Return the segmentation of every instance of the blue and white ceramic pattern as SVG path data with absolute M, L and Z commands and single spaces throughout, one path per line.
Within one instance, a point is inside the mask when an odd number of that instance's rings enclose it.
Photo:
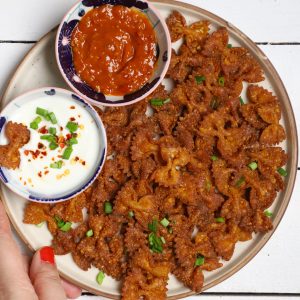
M 107 145 L 106 132 L 103 124 L 99 116 L 92 106 L 72 92 L 59 88 L 47 87 L 28 92 L 14 99 L 4 108 L 0 114 L 0 139 L 1 145 L 5 139 L 5 124 L 9 121 L 13 119 L 13 115 L 24 105 L 30 101 L 32 101 L 46 97 L 65 97 L 73 100 L 78 105 L 85 109 L 92 118 L 99 132 L 100 144 L 99 152 L 96 163 L 93 166 L 89 176 L 75 188 L 59 194 L 50 197 L 46 194 L 33 192 L 26 186 L 25 186 L 10 175 L 12 171 L 0 166 L 0 178 L 7 187 L 20 196 L 26 199 L 37 202 L 53 203 L 67 200 L 74 197 L 82 192 L 90 186 L 95 180 L 99 174 L 105 162 L 107 150 Z
M 93 105 L 117 106 L 128 105 L 136 102 L 148 96 L 162 81 L 167 71 L 170 62 L 171 54 L 171 42 L 168 29 L 163 19 L 152 5 L 146 1 L 132 0 L 83 0 L 78 3 L 66 14 L 59 27 L 56 40 L 56 57 L 59 68 L 65 80 L 74 91 Z M 129 7 L 134 7 L 146 14 L 152 24 L 156 34 L 157 40 L 157 53 L 158 57 L 157 64 L 152 77 L 142 88 L 135 92 L 124 96 L 115 96 L 107 95 L 95 91 L 84 82 L 77 75 L 73 64 L 72 53 L 70 42 L 72 33 L 74 29 L 83 16 L 90 10 L 103 4 L 118 5 L 123 5 Z

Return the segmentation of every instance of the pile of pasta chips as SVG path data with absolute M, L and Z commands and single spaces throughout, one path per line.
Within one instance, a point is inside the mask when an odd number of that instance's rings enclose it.
M 166 299 L 168 275 L 172 273 L 189 288 L 200 293 L 204 280 L 203 271 L 211 271 L 222 267 L 222 261 L 231 259 L 237 242 L 250 240 L 254 234 L 267 232 L 272 229 L 270 214 L 267 210 L 273 202 L 278 192 L 284 188 L 282 167 L 286 164 L 287 156 L 279 144 L 286 138 L 284 128 L 280 125 L 281 111 L 279 102 L 273 94 L 256 84 L 264 80 L 263 70 L 246 49 L 229 45 L 227 28 L 219 28 L 211 33 L 209 21 L 200 21 L 188 26 L 183 16 L 175 10 L 167 20 L 173 43 L 181 38 L 183 42 L 177 53 L 173 51 L 170 67 L 167 75 L 174 83 L 173 89 L 168 92 L 162 84 L 149 98 L 130 106 L 111 108 L 99 112 L 107 130 L 108 142 L 108 157 L 103 170 L 94 185 L 84 193 L 69 201 L 53 205 L 28 203 L 23 221 L 34 225 L 46 220 L 53 237 L 53 245 L 57 255 L 71 253 L 76 264 L 85 271 L 93 265 L 115 279 L 122 280 L 122 299 Z M 59 228 L 57 219 L 78 224 L 66 232 Z M 247 89 L 247 97 L 240 98 L 244 85 Z M 83 219 L 82 208 L 87 209 L 87 217 Z

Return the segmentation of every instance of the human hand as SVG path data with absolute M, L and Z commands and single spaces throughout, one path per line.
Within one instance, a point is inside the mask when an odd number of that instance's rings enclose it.
M 81 296 L 81 290 L 77 287 L 65 281 L 60 279 L 58 272 L 56 268 L 53 249 L 50 247 L 44 247 L 35 253 L 30 264 L 28 257 L 23 256 L 20 252 L 16 243 L 13 239 L 9 221 L 7 217 L 2 203 L 0 198 L 0 300 L 56 300 L 65 300 L 67 297 L 73 299 Z

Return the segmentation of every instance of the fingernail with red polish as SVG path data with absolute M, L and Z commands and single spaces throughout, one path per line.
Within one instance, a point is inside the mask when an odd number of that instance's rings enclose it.
M 52 247 L 47 246 L 40 249 L 40 257 L 41 261 L 49 263 L 53 265 L 54 265 L 55 261 L 54 256 L 54 251 Z

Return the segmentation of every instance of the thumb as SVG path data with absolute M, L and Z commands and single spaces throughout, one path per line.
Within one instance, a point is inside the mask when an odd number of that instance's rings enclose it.
M 55 264 L 54 253 L 53 249 L 50 247 L 44 247 L 37 251 L 34 256 L 30 268 L 29 275 L 37 295 L 40 300 L 66 300 L 66 295 L 62 286 L 60 278 Z

